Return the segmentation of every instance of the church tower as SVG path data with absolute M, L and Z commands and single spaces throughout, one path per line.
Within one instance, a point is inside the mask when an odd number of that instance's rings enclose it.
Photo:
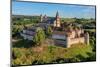
M 43 21 L 46 22 L 47 20 L 47 18 L 46 13 L 43 18 Z
M 43 17 L 41 13 L 40 18 L 40 22 L 43 22 Z
M 57 10 L 56 17 L 56 27 L 60 27 L 61 25 L 60 19 L 58 11 Z

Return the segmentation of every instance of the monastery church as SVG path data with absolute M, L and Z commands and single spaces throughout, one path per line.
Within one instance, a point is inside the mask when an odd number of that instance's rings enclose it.
M 73 25 L 69 24 L 66 25 L 62 23 L 59 15 L 59 12 L 57 11 L 55 18 L 48 18 L 45 14 L 43 17 L 41 13 L 40 18 L 40 23 L 38 25 L 39 27 L 47 29 L 46 28 L 46 27 L 51 26 L 52 26 L 53 30 L 51 38 L 54 40 L 57 40 L 55 41 L 57 45 L 58 44 L 61 44 L 66 45 L 64 46 L 68 48 L 71 47 L 71 45 L 79 43 L 84 43 L 88 45 L 89 45 L 89 36 L 88 31 L 86 34 L 82 28 L 73 28 L 75 29 L 71 28 L 67 29 L 66 27 L 68 26 L 72 26 Z M 24 39 L 33 40 L 33 36 L 35 35 L 35 31 L 37 27 L 33 27 L 35 26 L 25 29 L 22 29 L 24 30 L 20 33 L 21 35 Z

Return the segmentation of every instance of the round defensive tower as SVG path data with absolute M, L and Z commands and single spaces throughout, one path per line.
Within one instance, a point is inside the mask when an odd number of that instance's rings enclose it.
M 66 34 L 66 47 L 69 48 L 70 46 L 70 38 L 68 34 Z
M 85 37 L 85 42 L 88 46 L 89 44 L 89 34 L 90 33 L 86 32 Z

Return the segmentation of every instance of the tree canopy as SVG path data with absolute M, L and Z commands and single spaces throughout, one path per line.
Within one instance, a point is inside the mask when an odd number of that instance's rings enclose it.
M 34 37 L 33 35 L 33 40 L 37 45 L 41 45 L 42 43 L 45 39 L 45 34 L 43 29 L 39 27 L 39 28 L 36 29 L 36 33 Z

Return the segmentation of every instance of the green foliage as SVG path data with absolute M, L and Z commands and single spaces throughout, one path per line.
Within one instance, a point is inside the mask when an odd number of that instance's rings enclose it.
M 52 29 L 49 25 L 46 32 L 47 36 L 51 36 L 52 32 Z
M 53 50 L 53 49 L 57 48 L 54 46 L 48 46 L 48 50 L 50 54 Z
M 13 48 L 13 52 L 16 58 L 14 60 L 13 58 L 12 64 L 15 65 L 23 65 L 34 64 L 32 65 L 37 64 L 41 64 L 56 63 L 66 63 L 64 62 L 68 63 L 71 62 L 69 63 L 74 62 L 87 61 L 91 61 L 95 60 L 95 54 L 92 53 L 92 49 L 91 46 L 90 46 L 83 44 L 79 44 L 75 45 L 70 48 L 65 48 L 54 46 L 42 46 L 41 48 L 45 49 L 41 52 L 34 51 L 34 49 L 39 50 L 35 48 L 37 47 L 27 48 Z
M 96 61 L 96 52 L 91 52 L 93 53 L 88 53 L 89 57 L 85 59 L 88 61 Z
M 77 19 L 76 17 L 75 22 L 77 23 L 81 23 L 81 19 Z
M 37 45 L 41 45 L 42 43 L 45 39 L 45 34 L 42 28 L 37 28 L 35 36 L 33 36 L 33 43 L 34 41 Z
M 12 29 L 12 34 L 16 34 L 18 31 L 18 29 L 14 27 Z
M 90 39 L 90 44 L 92 47 L 94 52 L 96 52 L 96 38 L 92 36 Z
M 24 25 L 31 24 L 35 24 L 41 21 L 38 20 L 40 20 L 39 16 L 32 16 L 34 17 L 30 16 L 20 16 L 22 17 L 18 16 L 20 17 L 12 17 L 12 21 L 13 25 Z
M 22 31 L 23 27 L 18 26 L 14 25 L 12 27 L 12 37 L 19 37 L 20 34 L 18 34 Z
M 75 19 L 73 18 L 61 18 L 62 20 L 62 22 L 66 22 L 70 23 L 71 22 L 75 22 Z
M 32 60 L 35 58 L 31 56 L 33 55 L 31 54 L 32 52 L 28 50 L 30 49 L 22 48 L 14 48 L 12 49 L 14 54 L 14 55 L 16 58 L 12 60 L 12 64 L 15 65 L 23 65 L 32 64 Z

